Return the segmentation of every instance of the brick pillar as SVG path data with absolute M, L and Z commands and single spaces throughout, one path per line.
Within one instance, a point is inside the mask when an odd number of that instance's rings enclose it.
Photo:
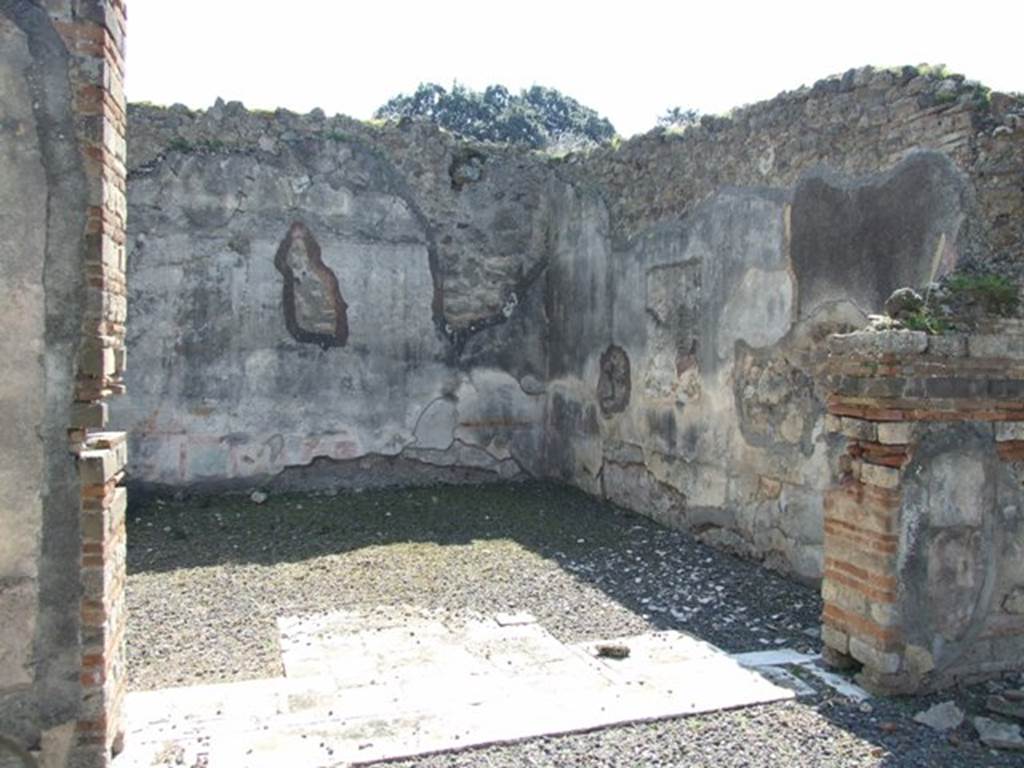
M 121 0 L 71 0 L 71 10 L 54 16 L 54 24 L 71 55 L 71 76 L 76 130 L 88 189 L 85 266 L 86 298 L 69 436 L 72 451 L 77 454 L 81 488 L 81 673 L 82 698 L 73 763 L 77 766 L 105 766 L 120 748 L 123 737 L 122 711 L 125 665 L 125 525 L 126 491 L 121 487 L 128 448 L 124 433 L 107 431 L 107 398 L 124 390 L 126 297 L 125 270 L 126 193 L 126 110 L 124 88 L 125 3 Z
M 931 337 L 915 332 L 864 332 L 830 337 L 828 429 L 848 441 L 837 484 L 825 497 L 825 549 L 823 635 L 826 659 L 837 665 L 862 664 L 861 683 L 881 693 L 915 692 L 1024 667 L 1024 568 L 1015 544 L 1024 534 L 1024 327 L 1008 323 L 985 335 Z
M 82 544 L 81 569 L 83 590 L 81 604 L 81 682 L 83 694 L 78 730 L 79 754 L 87 758 L 83 765 L 105 765 L 109 757 L 121 750 L 123 738 L 122 708 L 124 695 L 125 656 L 125 631 L 126 531 L 125 527 L 126 491 L 119 484 L 123 478 L 127 446 L 124 432 L 90 433 L 78 457 L 82 487 Z
M 898 565 L 901 499 L 898 474 L 908 458 L 909 445 L 883 442 L 890 427 L 908 425 L 879 423 L 864 419 L 829 415 L 827 428 L 848 438 L 848 452 L 845 458 L 842 482 L 827 493 L 824 502 L 825 557 L 822 590 L 824 605 L 822 634 L 828 659 L 838 663 L 835 653 L 861 662 L 876 674 L 899 674 L 904 646 L 899 612 L 896 605 L 898 600 Z

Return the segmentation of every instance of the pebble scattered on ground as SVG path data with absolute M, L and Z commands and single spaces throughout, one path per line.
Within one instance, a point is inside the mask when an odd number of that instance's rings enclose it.
M 817 591 L 655 524 L 562 486 L 527 484 L 329 494 L 278 494 L 181 500 L 148 499 L 129 510 L 128 651 L 130 688 L 143 689 L 233 681 L 282 675 L 275 621 L 277 617 L 385 605 L 421 607 L 456 614 L 529 612 L 562 641 L 606 640 L 661 629 L 688 631 L 733 653 L 784 647 L 815 652 L 821 603 Z M 826 689 L 817 696 L 791 702 L 427 757 L 393 765 L 430 767 L 489 766 L 1021 766 L 1021 755 L 984 747 L 969 721 L 945 733 L 914 722 L 913 716 L 951 695 L 856 704 Z M 993 716 L 984 706 L 987 695 L 1013 689 L 1024 681 L 1014 679 L 956 693 L 957 703 L 971 716 Z

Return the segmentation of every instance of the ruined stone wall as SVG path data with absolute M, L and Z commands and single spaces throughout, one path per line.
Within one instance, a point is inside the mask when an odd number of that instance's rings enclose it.
M 129 375 L 130 396 L 117 407 L 117 419 L 133 435 L 132 479 L 144 484 L 193 488 L 335 484 L 364 486 L 439 479 L 479 480 L 543 474 L 541 459 L 546 366 L 542 279 L 556 247 L 554 233 L 571 190 L 536 156 L 518 149 L 469 147 L 428 126 L 376 128 L 343 118 L 246 112 L 239 104 L 219 104 L 204 113 L 132 107 L 129 161 L 131 346 L 137 361 Z
M 48 766 L 106 766 L 118 743 L 123 686 L 124 490 L 118 487 L 125 461 L 123 434 L 106 432 L 106 398 L 122 390 L 126 301 L 124 281 L 125 121 L 123 87 L 124 5 L 120 0 L 2 0 L 0 6 L 0 308 L 5 329 L 0 345 L 5 365 L 0 377 L 0 624 L 0 762 L 32 755 Z
M 930 396 L 1013 400 L 1013 407 L 907 412 L 892 407 L 831 414 L 861 421 L 850 463 L 840 463 L 844 441 L 826 434 L 815 344 L 833 328 L 858 322 L 895 286 L 922 283 L 968 259 L 1012 269 L 1021 263 L 1024 144 L 1019 103 L 952 79 L 862 70 L 705 124 L 679 137 L 652 135 L 588 156 L 556 160 L 509 148 L 468 145 L 424 126 L 374 127 L 322 115 L 254 114 L 223 103 L 204 113 L 138 107 L 131 116 L 131 186 L 125 202 L 124 3 L 120 0 L 0 0 L 0 281 L 4 369 L 0 376 L 0 760 L 39 757 L 44 765 L 102 766 L 119 747 L 123 690 L 125 434 L 108 431 L 108 397 L 122 391 L 125 366 L 125 248 L 131 249 L 132 396 L 113 408 L 118 425 L 132 430 L 136 482 L 174 487 L 343 484 L 534 475 L 559 477 L 639 511 L 813 578 L 821 574 L 825 490 L 837 466 L 858 483 L 902 492 L 879 494 L 886 514 L 900 514 L 900 539 L 856 537 L 907 554 L 894 565 L 911 576 L 898 642 L 883 625 L 890 583 L 858 585 L 867 622 L 850 620 L 850 569 L 864 553 L 848 547 L 826 574 L 826 642 L 881 675 L 988 672 L 1020 657 L 1019 429 L 987 422 L 1020 420 L 1018 371 L 957 362 L 949 375 L 902 377 L 898 394 L 870 390 L 876 369 L 861 370 L 865 397 Z M 929 499 L 949 492 L 951 455 L 974 493 L 930 516 Z M 875 421 L 952 421 L 956 429 L 922 428 L 903 441 L 884 439 Z M 1000 335 L 943 355 L 989 358 L 994 346 L 1022 342 Z M 852 542 L 831 495 L 828 548 Z M 941 593 L 956 569 L 956 594 Z
M 820 387 L 821 340 L 833 330 L 861 326 L 897 286 L 922 287 L 956 265 L 975 260 L 1019 277 L 1024 260 L 1024 133 L 1019 103 L 954 78 L 867 69 L 825 81 L 675 133 L 655 132 L 584 157 L 568 157 L 557 167 L 595 211 L 608 210 L 603 223 L 585 229 L 584 244 L 550 267 L 548 278 L 549 399 L 546 464 L 553 474 L 619 503 L 813 580 L 822 574 L 822 498 L 832 480 L 836 446 L 823 428 L 823 394 Z M 609 391 L 623 394 L 604 403 Z
M 879 70 L 867 66 L 736 110 L 725 116 L 705 116 L 695 125 L 681 131 L 656 131 L 586 157 L 567 157 L 566 173 L 596 185 L 611 208 L 616 232 L 624 237 L 634 236 L 657 222 L 674 218 L 724 187 L 793 187 L 812 170 L 821 169 L 852 179 L 892 168 L 918 148 L 934 149 L 948 156 L 974 183 L 964 203 L 976 216 L 956 244 L 958 256 L 997 257 L 1020 247 L 1024 193 L 1019 186 L 1021 105 L 1019 98 L 987 91 L 981 84 L 917 67 Z
M 174 487 L 345 484 L 536 475 L 556 477 L 812 580 L 822 576 L 822 497 L 831 483 L 839 441 L 827 437 L 818 373 L 824 336 L 862 323 L 897 286 L 921 286 L 965 260 L 1021 264 L 1024 140 L 1018 103 L 952 77 L 865 68 L 677 133 L 657 132 L 587 154 L 554 158 L 505 147 L 467 144 L 422 124 L 375 126 L 316 114 L 249 113 L 239 104 L 219 104 L 204 112 L 135 106 L 130 112 L 131 346 L 137 359 L 117 419 L 133 433 L 133 477 L 140 482 Z

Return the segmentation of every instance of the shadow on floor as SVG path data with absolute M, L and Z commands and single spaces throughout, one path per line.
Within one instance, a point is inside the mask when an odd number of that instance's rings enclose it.
M 130 575 L 236 564 L 273 565 L 402 544 L 423 543 L 455 548 L 483 541 L 510 541 L 554 563 L 577 580 L 601 591 L 616 605 L 641 617 L 650 629 L 688 630 L 730 651 L 762 650 L 768 647 L 813 644 L 821 608 L 817 591 L 751 562 L 707 547 L 684 532 L 669 529 L 566 486 L 544 483 L 515 483 L 478 486 L 437 487 L 337 494 L 275 494 L 259 505 L 242 495 L 200 498 L 180 502 L 151 499 L 130 509 L 128 567 Z

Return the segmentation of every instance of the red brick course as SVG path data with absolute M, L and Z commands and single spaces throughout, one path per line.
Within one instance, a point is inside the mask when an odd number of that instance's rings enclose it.
M 826 603 L 823 610 L 823 617 L 827 623 L 852 636 L 858 636 L 869 641 L 871 645 L 882 651 L 898 650 L 901 646 L 901 630 L 883 627 L 867 618 L 845 610 L 832 604 Z

